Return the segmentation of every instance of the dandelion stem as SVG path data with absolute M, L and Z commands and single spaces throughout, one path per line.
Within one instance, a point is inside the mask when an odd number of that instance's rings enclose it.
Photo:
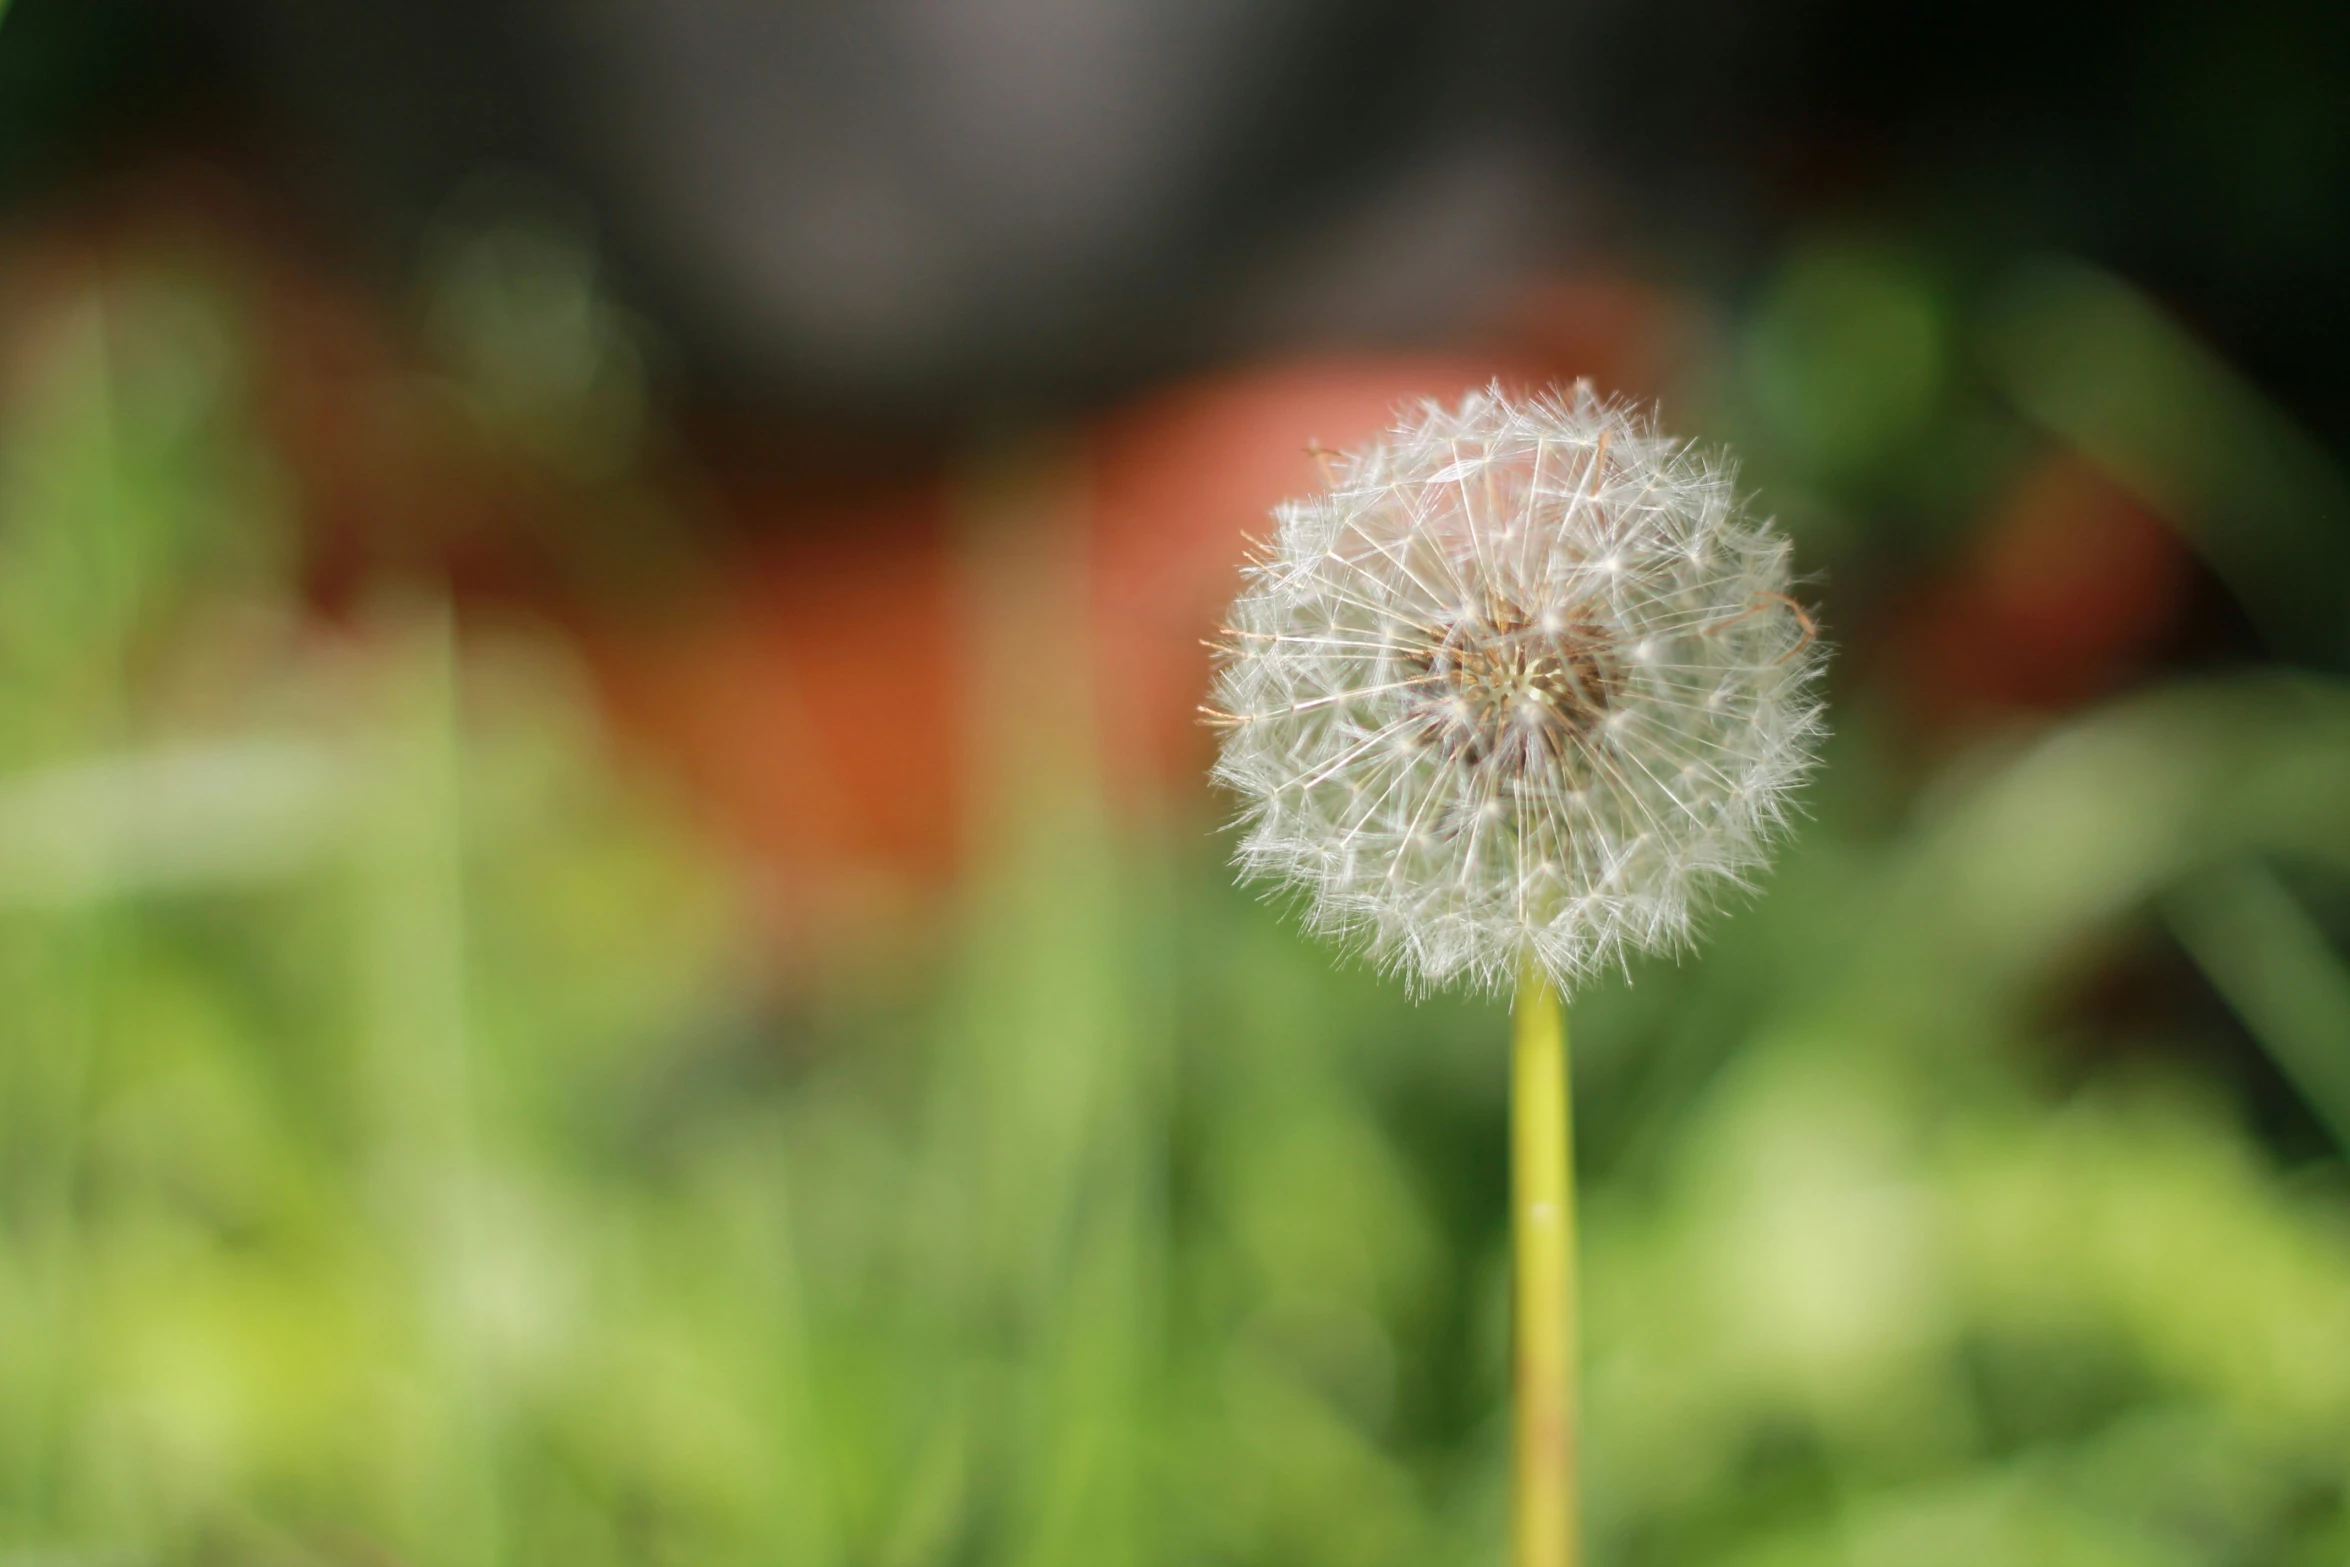
M 1573 1567 L 1578 1559 L 1579 1503 L 1576 1480 L 1575 1224 L 1570 1091 L 1566 1031 L 1558 992 L 1538 964 L 1523 964 L 1513 1018 L 1512 1131 L 1515 1404 L 1513 1442 L 1513 1567 Z

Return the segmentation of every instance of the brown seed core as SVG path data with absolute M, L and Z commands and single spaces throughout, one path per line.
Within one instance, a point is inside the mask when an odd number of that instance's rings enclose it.
M 1423 737 L 1459 760 L 1477 764 L 1496 757 L 1521 769 L 1562 759 L 1597 728 L 1614 703 L 1623 674 L 1610 631 L 1587 606 L 1578 605 L 1539 615 L 1512 604 L 1498 603 L 1445 625 L 1405 660 Z

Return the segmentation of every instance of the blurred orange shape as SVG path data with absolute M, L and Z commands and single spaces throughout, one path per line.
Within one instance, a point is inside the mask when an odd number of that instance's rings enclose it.
M 2173 530 L 2100 471 L 2071 453 L 2054 453 L 2025 471 L 2004 495 L 1968 553 L 1950 575 L 1929 592 L 1899 636 L 1899 657 L 1922 713 L 1936 725 L 1964 724 L 1970 717 L 1998 710 L 2064 710 L 2114 689 L 2156 651 L 2184 607 L 2192 563 Z

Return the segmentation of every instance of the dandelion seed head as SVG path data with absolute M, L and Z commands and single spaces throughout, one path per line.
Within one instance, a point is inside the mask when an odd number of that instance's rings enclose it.
M 1823 728 L 1814 690 L 1822 658 L 1808 618 L 1791 597 L 1786 543 L 1740 507 L 1727 461 L 1657 432 L 1645 417 L 1580 385 L 1567 393 L 1514 402 L 1497 388 L 1417 409 L 1382 442 L 1327 462 L 1328 491 L 1275 509 L 1276 533 L 1231 613 L 1211 710 L 1225 733 L 1215 776 L 1242 799 L 1242 873 L 1302 890 L 1312 928 L 1351 939 L 1422 989 L 1457 980 L 1499 990 L 1530 957 L 1564 988 L 1637 952 L 1682 948 L 1705 909 L 1764 867 Z

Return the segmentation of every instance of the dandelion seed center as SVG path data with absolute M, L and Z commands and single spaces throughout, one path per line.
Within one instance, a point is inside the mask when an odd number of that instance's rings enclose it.
M 1599 728 L 1617 701 L 1623 673 L 1614 638 L 1590 606 L 1550 605 L 1534 608 L 1498 601 L 1426 632 L 1405 658 L 1422 738 L 1463 762 L 1495 764 L 1520 771 L 1566 759 Z

